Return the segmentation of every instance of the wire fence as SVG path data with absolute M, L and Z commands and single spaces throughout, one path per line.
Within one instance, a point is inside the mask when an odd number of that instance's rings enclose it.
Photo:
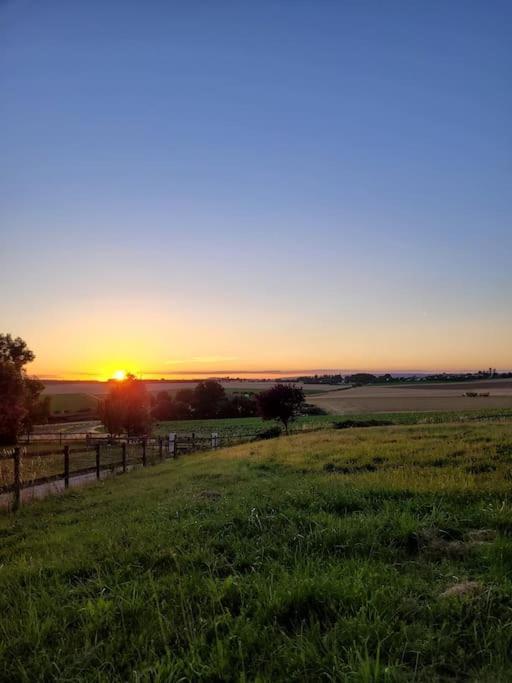
M 72 486 L 84 484 L 114 474 L 125 473 L 134 468 L 158 464 L 168 459 L 175 459 L 181 455 L 204 450 L 212 450 L 253 440 L 261 436 L 257 433 L 229 434 L 221 435 L 216 432 L 205 434 L 188 432 L 184 433 L 172 433 L 165 437 L 134 438 L 130 437 L 113 437 L 106 434 L 90 433 L 51 434 L 51 440 L 37 438 L 14 447 L 0 450 L 0 506 L 17 510 L 23 502 L 65 490 Z

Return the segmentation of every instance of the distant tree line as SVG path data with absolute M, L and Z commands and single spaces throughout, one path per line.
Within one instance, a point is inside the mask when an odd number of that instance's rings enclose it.
M 276 384 L 267 390 L 254 395 L 235 394 L 230 396 L 219 382 L 212 380 L 200 381 L 194 389 L 187 388 L 178 391 L 174 397 L 164 390 L 152 396 L 147 390 L 145 383 L 136 379 L 133 375 L 128 375 L 124 381 L 112 382 L 108 395 L 100 404 L 100 418 L 110 434 L 117 435 L 125 433 L 131 436 L 140 436 L 150 433 L 153 422 L 162 421 L 197 419 L 210 419 L 260 416 L 265 420 L 280 420 L 287 433 L 290 422 L 299 414 L 307 410 L 302 389 L 294 385 Z
M 160 421 L 173 420 L 226 418 L 239 417 L 251 417 L 257 415 L 258 409 L 257 401 L 254 395 L 238 393 L 229 396 L 219 382 L 212 380 L 206 380 L 198 383 L 193 389 L 189 388 L 181 389 L 173 397 L 168 391 L 160 391 L 151 398 L 151 409 L 153 417 Z
M 390 373 L 379 374 L 367 373 L 356 373 L 344 375 L 340 374 L 330 374 L 302 376 L 291 379 L 283 379 L 282 382 L 299 382 L 303 384 L 311 384 L 344 385 L 359 386 L 369 384 L 375 384 L 431 382 L 452 382 L 471 381 L 485 379 L 508 379 L 512 378 L 512 372 L 498 372 L 495 368 L 490 368 L 486 370 L 481 370 L 473 373 L 469 372 L 465 373 L 440 373 L 420 375 L 416 374 L 406 375 L 393 375 Z
M 306 376 L 302 376 L 292 379 L 282 380 L 285 382 L 300 382 L 304 384 L 315 384 L 338 385 L 342 384 L 359 385 L 371 383 L 387 382 L 394 378 L 388 373 L 380 376 L 370 373 L 356 373 L 347 375 L 337 374 L 330 374 Z

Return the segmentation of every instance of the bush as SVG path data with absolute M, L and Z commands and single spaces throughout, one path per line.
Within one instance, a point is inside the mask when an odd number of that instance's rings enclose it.
M 357 428 L 364 427 L 385 426 L 389 426 L 394 424 L 393 422 L 386 420 L 371 419 L 358 421 L 350 419 L 341 421 L 333 422 L 333 428 L 338 429 Z
M 259 440 L 269 439 L 278 437 L 283 433 L 280 427 L 276 425 L 260 432 L 258 434 L 256 438 Z

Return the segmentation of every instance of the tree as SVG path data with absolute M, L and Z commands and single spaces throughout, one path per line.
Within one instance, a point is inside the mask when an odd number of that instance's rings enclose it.
M 159 391 L 156 396 L 152 396 L 152 415 L 155 419 L 160 421 L 171 420 L 175 418 L 176 410 L 175 403 L 168 391 Z
M 226 418 L 239 417 L 251 417 L 256 415 L 258 411 L 258 404 L 253 396 L 240 394 L 236 394 L 228 398 L 226 398 L 220 408 L 220 411 L 218 417 Z
M 193 415 L 194 390 L 189 388 L 185 388 L 177 391 L 175 398 L 175 419 L 191 419 Z
M 124 430 L 124 411 L 122 406 L 122 402 L 119 395 L 115 394 L 111 391 L 107 397 L 99 403 L 98 410 L 99 418 L 111 436 L 120 435 Z
M 23 421 L 23 426 L 27 432 L 31 432 L 32 428 L 34 424 L 47 424 L 50 414 L 50 396 L 40 397 L 44 389 L 44 385 L 39 379 L 25 378 L 25 405 L 27 413 Z
M 44 387 L 43 383 L 27 377 L 24 366 L 35 359 L 33 352 L 27 347 L 26 342 L 19 337 L 14 339 L 10 334 L 0 334 L 0 443 L 7 444 L 15 444 L 23 429 L 29 430 L 36 419 L 42 418 L 49 413 L 49 399 L 39 399 Z
M 107 396 L 100 406 L 100 416 L 109 433 L 113 435 L 125 432 L 130 436 L 141 436 L 149 433 L 151 425 L 150 401 L 148 392 L 144 383 L 131 374 L 127 374 L 126 378 L 121 381 L 113 381 Z
M 377 376 L 370 373 L 356 373 L 351 375 L 347 375 L 345 378 L 346 383 L 354 384 L 359 385 L 363 385 L 376 382 L 377 380 Z
M 13 339 L 10 334 L 0 334 L 0 362 L 8 362 L 14 365 L 17 370 L 21 371 L 24 365 L 31 362 L 35 359 L 35 355 L 27 346 L 26 342 L 19 337 Z
M 23 377 L 21 373 L 12 363 L 4 361 L 0 361 L 0 444 L 5 445 L 15 444 L 22 429 L 23 421 L 27 414 L 25 406 L 25 393 Z
M 219 382 L 212 380 L 207 380 L 198 383 L 194 390 L 192 402 L 195 414 L 198 418 L 213 418 L 218 417 L 222 404 L 225 400 L 226 394 L 225 390 Z
M 303 390 L 295 385 L 277 384 L 271 388 L 257 395 L 258 406 L 260 414 L 264 420 L 279 420 L 283 423 L 286 433 L 288 433 L 288 423 L 295 418 L 302 408 L 305 399 Z

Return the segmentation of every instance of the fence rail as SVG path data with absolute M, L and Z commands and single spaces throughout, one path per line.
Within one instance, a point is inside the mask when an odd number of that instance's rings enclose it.
M 217 433 L 205 434 L 192 433 L 172 433 L 165 437 L 132 438 L 128 437 L 115 438 L 108 435 L 87 433 L 77 440 L 77 434 L 63 434 L 64 439 L 59 439 L 59 446 L 47 447 L 48 443 L 38 439 L 33 442 L 0 451 L 0 497 L 11 496 L 10 506 L 12 510 L 18 509 L 22 502 L 22 490 L 47 488 L 39 493 L 45 495 L 51 493 L 50 485 L 57 483 L 66 490 L 73 484 L 92 479 L 100 480 L 103 473 L 123 473 L 138 466 L 146 467 L 184 454 L 246 442 L 258 437 L 258 433 L 230 434 L 221 436 Z M 36 450 L 39 445 L 45 445 L 44 450 Z M 78 441 L 84 442 L 73 446 Z

